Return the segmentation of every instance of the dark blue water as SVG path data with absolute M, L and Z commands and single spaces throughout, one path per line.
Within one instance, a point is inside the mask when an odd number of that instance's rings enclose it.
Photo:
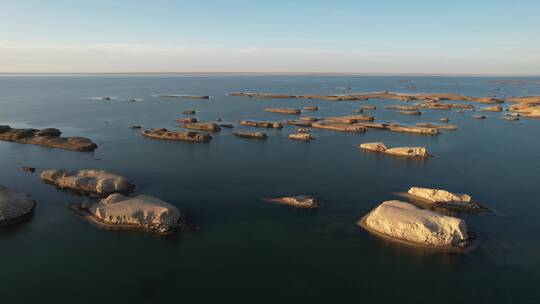
M 138 303 L 176 302 L 317 303 L 339 302 L 474 303 L 540 303 L 540 243 L 539 239 L 540 195 L 540 120 L 524 119 L 516 123 L 500 119 L 501 113 L 487 113 L 487 120 L 474 120 L 471 113 L 460 114 L 456 111 L 425 110 L 421 117 L 403 115 L 382 106 L 400 103 L 395 101 L 336 102 L 309 100 L 260 100 L 226 96 L 227 92 L 240 91 L 305 94 L 310 93 L 348 94 L 334 87 L 352 87 L 352 91 L 449 92 L 477 96 L 540 95 L 540 78 L 514 78 L 512 83 L 500 83 L 501 78 L 352 76 L 0 76 L 0 125 L 60 128 L 66 136 L 84 136 L 93 139 L 100 147 L 93 153 L 82 153 L 0 141 L 0 184 L 29 193 L 38 203 L 31 221 L 0 230 L 0 293 L 2 303 L 32 302 L 49 303 L 123 302 Z M 36 174 L 23 174 L 19 167 L 27 165 L 41 170 L 52 168 L 81 169 L 103 168 L 125 176 L 137 185 L 138 192 L 160 197 L 187 213 L 202 230 L 165 238 L 139 232 L 114 232 L 101 230 L 78 218 L 66 206 L 82 199 L 42 183 Z M 355 226 L 355 221 L 384 200 L 399 198 L 394 193 L 406 190 L 411 186 L 425 186 L 466 193 L 495 210 L 496 214 L 459 215 L 482 237 L 477 249 L 466 255 L 439 254 L 403 247 L 377 239 Z M 390 120 L 403 123 L 434 122 L 445 116 L 460 128 L 431 138 L 373 130 L 360 134 L 313 130 L 316 140 L 309 143 L 290 141 L 286 136 L 296 128 L 288 126 L 280 131 L 270 131 L 266 142 L 235 138 L 227 128 L 216 134 L 211 144 L 191 144 L 150 140 L 128 127 L 136 125 L 174 129 L 183 110 L 194 109 L 200 121 L 222 120 L 235 123 L 241 119 L 284 119 L 292 116 L 262 112 L 266 106 L 300 107 L 314 104 L 321 109 L 308 115 L 325 116 L 352 115 L 359 104 L 376 104 L 376 120 Z M 391 146 L 426 146 L 435 157 L 422 163 L 359 152 L 359 143 L 381 141 Z M 324 202 L 320 211 L 306 212 L 263 202 L 259 198 L 310 193 Z M 151 97 L 157 93 L 212 95 L 211 100 L 186 100 Z M 144 98 L 144 102 L 96 101 L 87 98 L 109 95 L 120 98 Z

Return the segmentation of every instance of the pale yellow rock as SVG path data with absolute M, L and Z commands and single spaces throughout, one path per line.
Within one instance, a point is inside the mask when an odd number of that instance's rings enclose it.
M 469 243 L 469 236 L 467 226 L 464 220 L 454 217 L 441 215 L 433 211 L 421 209 L 409 203 L 393 200 L 384 202 L 364 217 L 360 224 L 367 229 L 378 233 L 387 238 L 418 245 L 445 249 L 460 248 L 466 247 Z
M 120 176 L 104 170 L 80 170 L 76 171 L 58 170 L 53 169 L 44 171 L 40 174 L 40 178 L 44 181 L 52 184 L 59 188 L 84 193 L 92 193 L 100 195 L 107 195 L 118 192 L 123 193 L 133 192 L 135 186 L 127 181 L 124 177 Z
M 410 157 L 428 157 L 430 156 L 425 147 L 402 147 L 388 148 L 384 143 L 380 142 L 376 142 L 374 143 L 364 143 L 360 145 L 360 149 L 371 151 L 383 153 L 392 155 Z
M 414 197 L 427 201 L 431 203 L 438 203 L 448 205 L 456 206 L 464 208 L 476 209 L 481 207 L 479 205 L 473 202 L 471 196 L 464 194 L 460 194 L 454 193 L 444 190 L 435 189 L 419 187 L 412 187 L 408 190 L 408 194 Z
M 142 229 L 165 233 L 175 228 L 179 223 L 181 217 L 181 213 L 176 207 L 165 202 L 157 198 L 147 195 L 138 195 L 134 197 L 129 197 L 118 193 L 112 194 L 106 198 L 101 200 L 97 203 L 89 205 L 87 210 L 94 219 L 99 223 L 112 227 L 116 225 L 121 226 L 131 226 Z

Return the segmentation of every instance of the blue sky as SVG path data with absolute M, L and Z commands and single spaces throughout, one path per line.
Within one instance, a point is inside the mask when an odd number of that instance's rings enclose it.
M 164 1 L 70 1 L 0 0 L 0 72 L 247 72 L 318 72 L 476 74 L 540 74 L 540 1 L 459 0 L 453 1 L 388 0 L 370 1 L 239 1 Z

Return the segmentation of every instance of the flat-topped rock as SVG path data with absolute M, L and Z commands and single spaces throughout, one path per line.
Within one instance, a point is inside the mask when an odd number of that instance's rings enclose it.
M 320 109 L 316 106 L 306 106 L 302 108 L 304 109 L 302 110 L 307 111 L 316 111 Z
M 153 128 L 155 129 L 146 130 L 142 131 L 140 135 L 155 139 L 170 140 L 178 141 L 195 142 L 206 143 L 210 142 L 213 138 L 209 134 L 191 131 L 184 132 L 178 131 L 170 131 L 164 128 Z
M 360 110 L 376 110 L 376 106 L 372 105 L 362 105 L 358 107 Z
M 398 111 L 399 113 L 407 115 L 420 115 L 423 113 L 420 111 Z
M 157 198 L 147 195 L 139 195 L 131 197 L 116 193 L 109 196 L 96 202 L 84 202 L 75 206 L 77 212 L 89 220 L 106 229 L 129 230 L 144 230 L 163 234 L 167 234 L 183 228 L 185 225 L 181 212 L 174 206 Z
M 28 195 L 22 192 L 17 191 L 0 185 L 0 226 L 3 225 L 13 224 L 23 220 L 31 215 L 36 205 L 35 201 Z
M 310 129 L 308 128 L 298 128 L 297 131 L 299 133 L 310 133 Z
M 310 141 L 314 139 L 309 133 L 297 133 L 293 134 L 290 134 L 288 135 L 288 139 L 302 141 Z
M 362 126 L 367 128 L 380 129 L 388 129 L 386 128 L 390 125 L 386 123 L 381 123 L 363 122 L 358 122 L 353 124 L 353 125 Z
M 283 125 L 292 125 L 302 127 L 310 127 L 312 126 L 312 122 L 301 120 L 287 120 L 282 122 Z
M 234 125 L 230 123 L 220 123 L 219 126 L 221 126 L 223 128 L 234 128 Z
M 449 130 L 457 130 L 457 127 L 453 125 L 446 125 L 427 123 L 416 123 L 416 126 L 420 127 L 429 128 L 433 128 Z
M 127 181 L 124 177 L 117 175 L 105 170 L 85 170 L 69 171 L 61 169 L 44 170 L 40 175 L 41 179 L 46 182 L 52 184 L 58 188 L 72 191 L 83 194 L 96 194 L 101 196 L 105 196 L 114 193 L 128 193 L 134 191 L 135 185 Z
M 467 210 L 480 210 L 485 208 L 474 202 L 470 196 L 466 194 L 460 194 L 454 193 L 444 190 L 435 189 L 420 187 L 411 187 L 407 193 L 414 198 L 433 204 L 439 205 L 443 207 L 456 207 L 460 209 Z
M 186 110 L 181 113 L 184 115 L 192 115 L 196 114 L 196 111 L 194 110 Z
M 30 144 L 63 149 L 85 152 L 94 151 L 98 146 L 88 138 L 78 137 L 60 137 L 62 131 L 52 128 L 48 128 L 40 130 L 38 129 L 13 129 L 8 126 L 0 126 L 0 140 L 10 141 L 19 143 Z
M 311 196 L 305 195 L 297 195 L 299 196 L 283 197 L 276 198 L 262 199 L 265 201 L 279 203 L 283 204 L 297 208 L 304 209 L 317 209 L 319 206 L 318 202 Z
M 299 117 L 299 120 L 307 122 L 315 122 L 319 120 L 317 117 L 305 116 L 301 116 L 303 117 Z
M 328 117 L 321 119 L 325 122 L 330 123 L 349 124 L 352 124 L 356 122 L 358 122 L 358 120 L 353 118 L 337 117 Z
M 439 121 L 444 122 L 449 122 L 450 120 L 450 119 L 446 117 L 444 118 L 440 118 Z
M 493 105 L 495 106 L 490 106 L 481 108 L 481 111 L 496 112 L 500 112 L 504 109 L 499 105 Z
M 411 158 L 425 158 L 430 156 L 425 147 L 402 147 L 388 148 L 384 143 L 380 142 L 373 143 L 364 143 L 360 145 L 360 149 L 375 152 L 383 153 L 391 155 L 408 157 Z
M 263 140 L 267 138 L 267 134 L 262 132 L 235 132 L 232 134 L 238 137 L 254 139 L 263 139 Z
M 390 109 L 404 111 L 418 111 L 419 109 L 419 107 L 417 106 L 411 106 L 395 105 L 391 105 L 389 106 L 385 106 L 386 109 Z
M 342 117 L 345 119 L 350 119 L 354 120 L 353 123 L 365 121 L 373 121 L 375 120 L 374 116 L 368 115 L 350 115 Z
M 393 124 L 391 124 L 386 128 L 392 131 L 404 133 L 409 133 L 423 135 L 438 135 L 439 133 L 439 129 L 437 128 L 428 128 L 422 127 L 408 126 Z
M 350 132 L 357 133 L 361 133 L 366 131 L 366 128 L 362 126 L 356 125 L 352 125 L 333 123 L 312 123 L 311 126 L 315 128 L 331 130 L 335 131 Z
M 374 233 L 378 236 L 391 240 L 410 245 L 447 251 L 462 251 L 471 244 L 471 238 L 465 221 L 455 217 L 445 216 L 429 210 L 420 209 L 412 204 L 395 200 L 391 200 L 382 203 L 359 221 L 358 224 L 369 231 Z
M 247 120 L 242 120 L 241 122 L 240 120 L 240 125 L 247 126 L 259 127 L 270 128 L 279 129 L 283 128 L 283 125 L 279 122 L 256 121 Z
M 540 96 L 515 96 L 517 97 L 512 97 L 506 98 L 507 103 L 508 102 L 517 103 L 536 103 L 534 102 L 540 103 Z
M 183 128 L 184 128 L 210 132 L 216 132 L 221 131 L 221 127 L 218 124 L 210 122 L 203 123 L 197 122 L 186 122 L 179 126 Z
M 301 110 L 300 109 L 286 108 L 265 108 L 264 111 L 268 112 L 284 114 L 300 114 L 301 112 Z
M 488 118 L 484 115 L 474 115 L 473 118 L 478 119 L 480 120 Z

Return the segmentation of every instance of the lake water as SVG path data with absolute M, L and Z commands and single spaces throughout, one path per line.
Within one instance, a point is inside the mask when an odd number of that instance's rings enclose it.
M 540 225 L 540 120 L 525 119 L 515 122 L 500 119 L 501 113 L 487 113 L 485 120 L 472 119 L 473 113 L 424 109 L 422 116 L 407 116 L 382 107 L 403 102 L 386 100 L 339 102 L 311 100 L 268 100 L 225 96 L 235 91 L 305 94 L 312 93 L 345 94 L 352 92 L 395 91 L 400 92 L 447 92 L 478 96 L 540 95 L 540 78 L 411 77 L 399 76 L 286 76 L 164 75 L 16 76 L 0 75 L 0 123 L 18 127 L 58 127 L 67 136 L 88 136 L 100 146 L 94 153 L 83 153 L 0 141 L 0 184 L 26 192 L 38 202 L 34 215 L 28 222 L 0 229 L 0 292 L 3 303 L 31 302 L 50 303 L 122 302 L 137 303 L 177 302 L 302 303 L 376 302 L 433 303 L 540 303 Z M 137 185 L 137 192 L 157 196 L 189 214 L 200 230 L 165 238 L 142 232 L 117 232 L 101 230 L 79 218 L 67 208 L 68 203 L 82 201 L 82 197 L 60 191 L 40 181 L 37 174 L 22 173 L 20 166 L 33 166 L 40 170 L 52 168 L 81 169 L 106 169 L 124 176 Z M 398 198 L 395 193 L 413 186 L 424 186 L 466 193 L 496 211 L 491 214 L 462 214 L 470 228 L 481 237 L 477 249 L 465 255 L 425 252 L 380 240 L 354 225 L 357 220 L 383 201 Z M 299 107 L 316 104 L 321 110 L 307 115 L 326 116 L 352 115 L 361 103 L 379 106 L 373 113 L 378 121 L 389 120 L 402 123 L 435 122 L 445 116 L 460 129 L 429 137 L 370 130 L 361 135 L 313 129 L 314 142 L 306 143 L 286 139 L 297 127 L 287 126 L 281 130 L 266 130 L 269 136 L 265 142 L 234 137 L 232 131 L 260 129 L 238 127 L 239 119 L 284 120 L 295 116 L 263 112 L 264 107 Z M 210 144 L 158 141 L 142 137 L 130 125 L 176 129 L 175 119 L 182 117 L 181 111 L 193 109 L 200 121 L 221 120 L 237 124 L 235 129 L 218 132 Z M 384 141 L 389 146 L 426 146 L 435 157 L 421 163 L 386 156 L 363 153 L 357 147 L 362 142 Z M 323 203 L 319 211 L 307 212 L 261 201 L 259 198 L 311 193 Z M 209 101 L 152 97 L 161 93 L 211 95 Z M 145 99 L 140 102 L 89 100 L 99 96 Z

